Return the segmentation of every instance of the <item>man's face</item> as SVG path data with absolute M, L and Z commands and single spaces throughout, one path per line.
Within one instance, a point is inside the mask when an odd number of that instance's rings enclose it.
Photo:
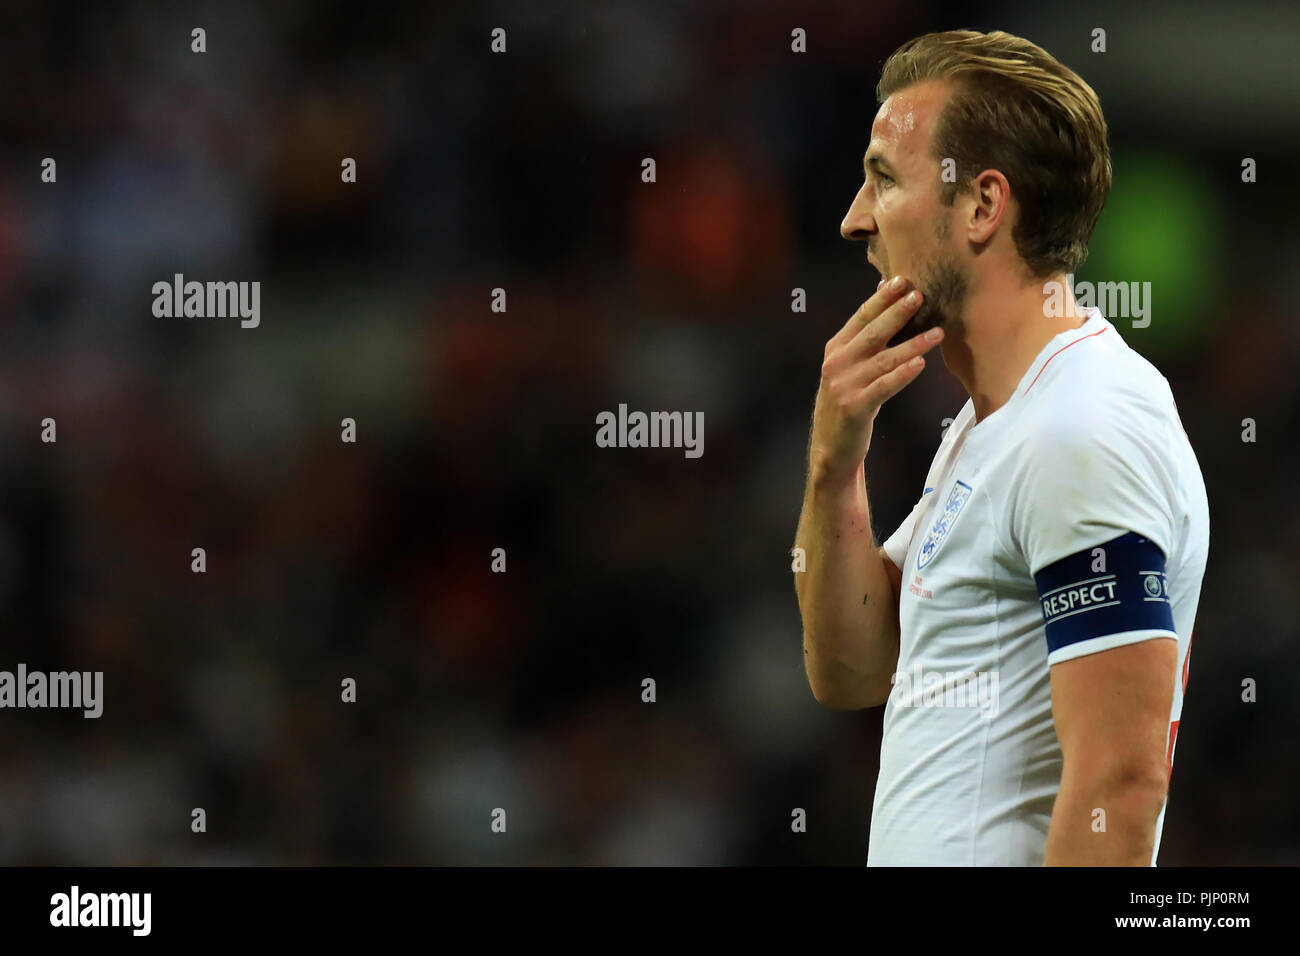
M 887 98 L 877 113 L 864 160 L 864 181 L 841 226 L 844 238 L 867 241 L 869 259 L 885 278 L 901 273 L 925 296 L 922 306 L 890 343 L 895 344 L 934 326 L 943 326 L 950 335 L 962 335 L 961 319 L 968 283 L 962 248 L 952 240 L 952 223 L 957 210 L 942 204 L 939 193 L 941 165 L 931 152 L 932 131 L 948 95 L 945 83 L 927 82 L 904 89 Z

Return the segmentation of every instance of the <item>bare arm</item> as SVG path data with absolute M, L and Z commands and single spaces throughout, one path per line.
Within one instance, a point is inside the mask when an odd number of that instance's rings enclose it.
M 796 575 L 796 592 L 804 625 L 805 670 L 815 698 L 825 706 L 837 709 L 856 709 L 884 704 L 891 687 L 898 655 L 898 583 L 902 574 L 873 539 L 862 465 L 848 485 L 819 484 L 810 478 L 795 543 L 805 551 L 806 571 Z
M 827 345 L 810 440 L 807 485 L 795 543 L 806 555 L 806 570 L 796 573 L 795 586 L 803 624 L 805 669 L 814 696 L 822 705 L 836 709 L 857 709 L 879 705 L 887 699 L 897 661 L 899 641 L 898 594 L 902 574 L 873 539 L 863 466 L 875 417 L 881 404 L 916 378 L 924 364 L 909 364 L 941 339 L 917 336 L 889 349 L 883 345 L 912 317 L 918 304 L 902 297 L 906 288 L 888 288 L 883 283 Z
M 1053 716 L 1065 763 L 1047 837 L 1045 865 L 1108 865 L 1149 866 L 1154 846 L 1156 823 L 1167 794 L 1169 771 L 1166 749 L 1178 647 L 1172 638 L 1160 638 L 1114 648 L 1057 664 L 1050 669 Z

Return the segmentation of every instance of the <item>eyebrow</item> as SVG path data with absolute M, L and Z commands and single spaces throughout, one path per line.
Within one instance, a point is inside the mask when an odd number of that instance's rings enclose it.
M 888 161 L 878 154 L 870 154 L 864 157 L 864 175 L 869 168 L 878 173 L 884 172 L 889 175 L 893 176 L 895 171 Z

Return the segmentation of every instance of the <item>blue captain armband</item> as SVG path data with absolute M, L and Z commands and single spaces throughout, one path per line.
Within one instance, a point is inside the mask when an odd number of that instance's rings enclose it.
M 1034 575 L 1044 618 L 1049 657 L 1075 657 L 1067 648 L 1075 652 L 1102 650 L 1105 646 L 1075 647 L 1083 642 L 1147 632 L 1160 631 L 1176 637 L 1166 578 L 1166 559 L 1160 549 L 1148 539 L 1130 531 L 1103 544 L 1083 550 L 1047 566 Z M 1106 646 L 1128 641 L 1097 642 Z

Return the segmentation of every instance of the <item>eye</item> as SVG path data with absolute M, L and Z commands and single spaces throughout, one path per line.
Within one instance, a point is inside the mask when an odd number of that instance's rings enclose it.
M 878 173 L 877 176 L 882 186 L 892 186 L 894 182 L 893 178 L 883 173 Z

